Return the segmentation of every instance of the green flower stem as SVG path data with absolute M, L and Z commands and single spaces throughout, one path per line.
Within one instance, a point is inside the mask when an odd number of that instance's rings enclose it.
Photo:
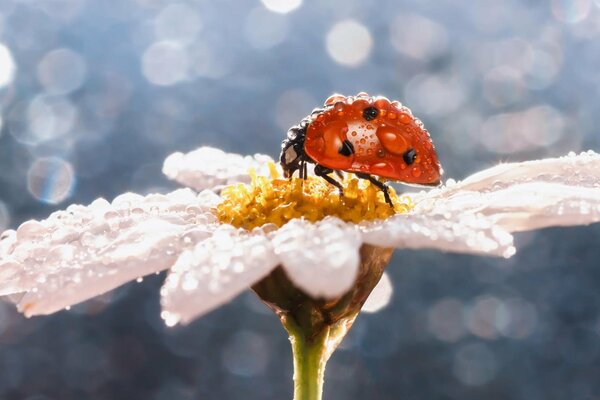
M 353 287 L 345 294 L 333 299 L 312 298 L 293 284 L 282 267 L 278 267 L 267 276 L 251 287 L 265 304 L 275 312 L 289 335 L 292 346 L 294 365 L 294 400 L 321 400 L 326 363 L 352 325 L 366 299 L 380 279 L 392 253 L 392 249 L 382 248 L 364 244 L 360 250 L 361 262 L 357 277 Z
M 289 335 L 292 348 L 294 367 L 294 400 L 321 400 L 324 381 L 324 377 L 326 364 L 332 354 L 344 337 L 358 314 L 355 314 L 326 327 L 317 332 L 312 331 L 291 318 L 282 318 L 282 322 Z
M 325 329 L 321 334 L 316 337 L 311 339 L 307 339 L 302 331 L 286 326 L 289 334 L 293 352 L 294 370 L 294 400 L 321 400 L 324 380 L 324 376 L 326 363 L 329 357 L 328 345 L 329 329 Z

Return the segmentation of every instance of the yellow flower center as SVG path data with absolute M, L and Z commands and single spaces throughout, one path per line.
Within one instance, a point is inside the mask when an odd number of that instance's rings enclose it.
M 348 173 L 343 181 L 344 195 L 340 196 L 337 189 L 321 178 L 310 176 L 306 179 L 295 178 L 291 180 L 281 178 L 272 162 L 269 166 L 271 177 L 259 176 L 250 170 L 251 183 L 231 185 L 223 189 L 221 193 L 223 200 L 217 207 L 217 215 L 220 222 L 249 230 L 270 223 L 281 226 L 292 219 L 302 217 L 311 222 L 320 220 L 327 216 L 335 216 L 347 222 L 358 223 L 363 221 L 386 218 L 396 213 L 408 212 L 414 205 L 408 196 L 397 196 L 393 188 L 390 188 L 390 196 L 394 205 L 393 209 L 386 203 L 382 192 L 367 181 L 358 179 Z

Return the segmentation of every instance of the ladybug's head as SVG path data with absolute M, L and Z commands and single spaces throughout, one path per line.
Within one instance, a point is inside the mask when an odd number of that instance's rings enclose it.
M 303 121 L 300 125 L 294 126 L 288 130 L 287 137 L 282 143 L 282 149 L 280 155 L 280 164 L 283 170 L 284 177 L 289 178 L 293 175 L 295 171 L 301 169 L 303 165 L 307 160 L 303 149 L 305 133 L 306 132 L 307 122 Z
M 409 109 L 396 101 L 390 101 L 383 97 L 372 97 L 365 93 L 360 93 L 355 96 L 332 95 L 325 103 L 325 108 L 308 126 L 304 147 L 306 154 L 318 163 L 330 168 L 334 169 L 373 175 L 410 184 L 434 186 L 439 184 L 443 172 L 429 134 L 420 120 L 414 117 Z

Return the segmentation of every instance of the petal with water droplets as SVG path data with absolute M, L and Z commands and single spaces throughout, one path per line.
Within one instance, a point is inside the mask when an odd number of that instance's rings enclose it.
M 414 213 L 396 215 L 385 220 L 362 223 L 360 227 L 363 233 L 363 240 L 370 244 L 385 247 L 411 248 L 413 249 L 428 248 L 460 253 L 483 254 L 508 257 L 512 256 L 515 252 L 512 235 L 485 218 L 458 212 L 434 215 Z
M 459 213 L 481 215 L 510 232 L 529 230 L 552 226 L 563 226 L 588 224 L 600 221 L 600 155 L 592 152 L 586 152 L 581 154 L 519 163 L 503 164 L 477 173 L 454 185 L 416 196 L 417 206 L 414 212 L 434 214 Z
M 359 250 L 361 245 L 360 234 L 355 227 L 336 218 L 329 217 L 314 223 L 299 219 L 292 220 L 271 235 L 274 248 L 280 259 L 283 267 L 291 281 L 306 293 L 315 298 L 334 298 L 344 294 L 352 287 L 357 276 L 360 260 Z
M 169 178 L 196 190 L 215 189 L 234 183 L 250 183 L 249 169 L 255 169 L 260 175 L 268 175 L 268 163 L 274 162 L 269 156 L 258 154 L 251 156 L 243 156 L 238 154 L 222 152 L 222 150 L 210 147 L 201 147 L 195 150 L 185 154 L 178 152 L 172 154 L 165 159 L 163 166 L 163 173 Z
M 210 235 L 215 218 L 209 210 L 219 198 L 214 193 L 197 195 L 186 188 L 166 195 L 124 195 L 117 198 L 111 203 L 99 199 L 88 206 L 72 205 L 64 211 L 54 212 L 47 220 L 26 222 L 19 227 L 15 234 L 8 230 L 7 245 L 2 244 L 0 257 L 0 295 L 22 292 L 26 292 L 17 305 L 27 316 L 51 313 L 103 293 L 138 277 L 168 268 L 174 263 L 179 253 Z
M 172 326 L 178 323 L 187 323 L 236 297 L 241 292 L 270 273 L 279 264 L 268 239 L 262 234 L 255 234 L 236 229 L 228 225 L 222 225 L 210 237 L 196 245 L 194 249 L 183 252 L 173 267 L 161 290 L 162 316 L 166 324 Z

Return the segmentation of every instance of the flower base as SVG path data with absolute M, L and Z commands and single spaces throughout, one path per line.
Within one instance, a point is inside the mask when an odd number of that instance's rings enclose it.
M 257 283 L 252 288 L 266 305 L 270 307 L 279 317 L 282 324 L 290 336 L 294 360 L 295 400 L 312 400 L 321 399 L 323 381 L 326 362 L 349 330 L 367 298 L 379 281 L 391 257 L 393 250 L 364 244 L 360 250 L 361 262 L 357 278 L 353 287 L 343 296 L 333 299 L 314 299 L 299 289 L 291 282 L 282 268 L 278 267 L 269 275 Z

